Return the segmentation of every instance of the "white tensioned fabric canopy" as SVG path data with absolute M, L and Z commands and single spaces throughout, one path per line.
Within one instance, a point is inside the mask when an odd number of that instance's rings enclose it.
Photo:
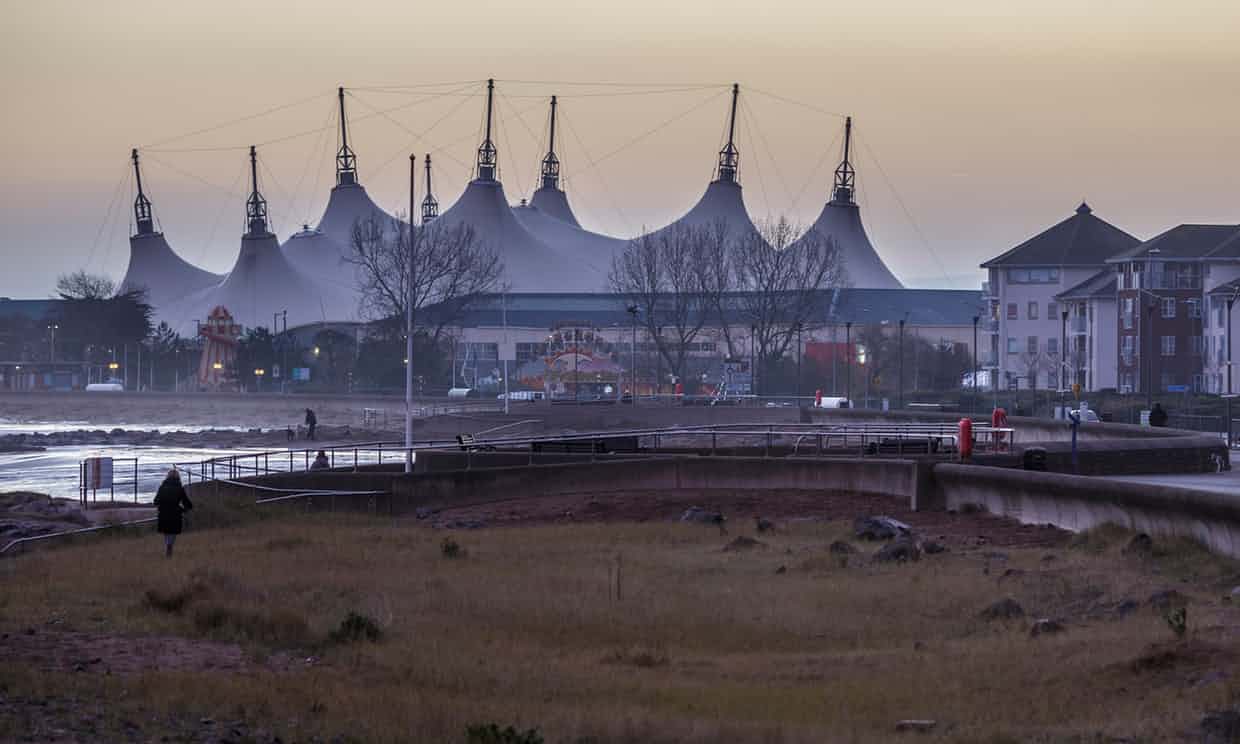
M 757 230 L 745 207 L 741 185 L 735 181 L 715 180 L 710 183 L 701 199 L 683 216 L 665 227 L 650 233 L 656 235 L 677 225 L 692 228 L 710 227 L 722 221 L 727 225 L 729 234 L 734 237 Z
M 287 239 L 281 249 L 291 263 L 313 277 L 355 291 L 357 285 L 355 267 L 347 261 L 352 251 L 353 227 L 358 220 L 377 219 L 386 231 L 392 224 L 393 218 L 374 203 L 359 183 L 338 185 L 332 189 L 327 206 L 316 228 L 307 227 Z
M 186 311 L 179 313 L 181 323 L 187 324 L 204 317 L 214 306 L 224 306 L 237 323 L 247 327 L 272 327 L 274 315 L 288 311 L 287 322 L 290 327 L 323 322 L 356 320 L 358 316 L 356 293 L 334 284 L 318 280 L 291 264 L 282 253 L 275 235 L 270 233 L 250 234 L 242 236 L 240 253 L 231 271 L 221 282 L 198 293 L 183 304 Z
M 188 295 L 220 282 L 223 277 L 199 268 L 184 260 L 173 251 L 161 232 L 132 235 L 129 240 L 130 254 L 127 269 L 119 289 L 121 293 L 136 290 L 146 290 L 148 303 L 154 308 L 154 322 L 169 320 L 162 311 Z
M 835 241 L 841 257 L 845 274 L 850 286 L 858 288 L 889 289 L 902 289 L 903 285 L 893 274 L 880 257 L 870 241 L 862 223 L 858 205 L 836 199 L 827 203 L 810 230 Z M 792 244 L 794 248 L 802 242 L 803 238 Z
M 475 244 L 488 246 L 497 252 L 504 267 L 502 278 L 511 292 L 581 292 L 600 291 L 605 280 L 605 272 L 601 275 L 571 249 L 561 249 L 541 240 L 528 230 L 516 216 L 508 203 L 501 183 L 497 180 L 475 179 L 469 183 L 461 197 L 432 223 L 441 226 L 467 225 L 473 229 Z
M 571 208 L 565 192 L 557 187 L 545 185 L 536 190 L 532 196 L 529 205 L 544 214 L 569 224 L 574 227 L 581 227 Z
M 614 257 L 622 254 L 628 243 L 624 240 L 588 231 L 543 212 L 539 207 L 532 205 L 522 205 L 511 208 L 518 220 L 530 233 L 550 246 L 559 254 L 570 258 L 577 263 L 581 271 L 597 279 L 597 284 L 586 291 L 607 291 L 607 276 Z

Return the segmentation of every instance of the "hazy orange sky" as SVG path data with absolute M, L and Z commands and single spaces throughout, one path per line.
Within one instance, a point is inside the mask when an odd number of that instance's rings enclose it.
M 686 0 L 491 2 L 62 2 L 6 3 L 0 33 L 1 140 L 7 150 L 0 186 L 0 296 L 47 297 L 58 274 L 83 267 L 120 278 L 125 268 L 133 192 L 127 169 L 130 147 L 145 147 L 144 184 L 169 243 L 187 259 L 221 273 L 233 264 L 243 228 L 245 146 L 259 142 L 264 192 L 281 238 L 319 217 L 331 183 L 335 134 L 314 132 L 332 121 L 335 86 L 345 85 L 361 181 L 384 209 L 403 209 L 408 200 L 408 153 L 436 152 L 436 195 L 446 209 L 468 179 L 481 112 L 480 79 L 498 78 L 501 176 L 512 202 L 531 191 L 544 145 L 545 95 L 560 94 L 567 127 L 560 148 L 570 199 L 585 227 L 625 237 L 669 222 L 695 203 L 710 177 L 725 122 L 727 84 L 741 83 L 741 178 L 753 217 L 783 214 L 808 225 L 826 200 L 839 145 L 843 112 L 854 115 L 859 139 L 859 198 L 872 239 L 894 272 L 910 286 L 977 287 L 977 264 L 1065 217 L 1085 197 L 1100 216 L 1143 238 L 1180 222 L 1240 222 L 1240 2 L 869 0 L 865 2 Z M 297 106 L 192 137 L 169 139 L 299 100 Z M 596 83 L 685 84 L 670 93 Z M 453 81 L 461 87 L 402 88 Z

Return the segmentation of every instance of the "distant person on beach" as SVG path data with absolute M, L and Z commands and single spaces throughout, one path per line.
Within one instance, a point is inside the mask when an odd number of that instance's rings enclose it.
M 330 469 L 330 462 L 324 450 L 320 450 L 311 465 L 310 470 L 321 470 Z
M 154 503 L 157 508 L 157 531 L 165 536 L 165 557 L 171 558 L 176 537 L 183 530 L 183 513 L 194 508 L 181 482 L 179 471 L 175 467 L 169 471 L 157 492 Z
M 305 411 L 305 424 L 307 427 L 307 439 L 314 440 L 317 426 L 317 417 L 312 409 L 306 408 Z
M 287 440 L 291 442 L 295 440 L 296 433 L 291 425 L 286 427 L 286 432 Z
M 1161 403 L 1155 403 L 1149 415 L 1149 424 L 1153 427 L 1166 427 L 1168 418 L 1167 412 L 1162 408 Z

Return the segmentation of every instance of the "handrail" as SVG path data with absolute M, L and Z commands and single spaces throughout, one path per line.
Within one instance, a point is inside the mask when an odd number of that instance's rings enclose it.
M 157 522 L 156 516 L 142 519 L 96 526 L 42 535 L 19 538 L 11 541 L 0 549 L 0 555 L 3 555 L 13 548 L 24 544 L 48 539 L 95 532 L 116 528 Z

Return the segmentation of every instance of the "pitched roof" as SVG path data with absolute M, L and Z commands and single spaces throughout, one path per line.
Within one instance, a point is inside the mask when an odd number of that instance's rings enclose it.
M 1117 290 L 1117 277 L 1113 269 L 1105 269 L 1093 275 L 1087 279 L 1056 295 L 1056 299 L 1073 299 L 1106 298 L 1115 299 Z
M 1240 290 L 1240 278 L 1238 278 L 1221 284 L 1210 290 L 1207 294 L 1211 296 L 1224 296 L 1228 297 L 1235 296 Z
M 1235 225 L 1217 225 L 1183 224 L 1172 228 L 1146 241 L 1114 255 L 1107 261 L 1113 263 L 1146 258 L 1153 250 L 1160 259 L 1199 259 L 1208 257 L 1214 252 L 1227 246 L 1240 232 L 1240 228 Z
M 1083 201 L 1073 216 L 1036 235 L 997 257 L 981 264 L 981 268 L 1020 266 L 1102 266 L 1110 257 L 1141 243 L 1137 238 L 1093 215 L 1092 209 Z

